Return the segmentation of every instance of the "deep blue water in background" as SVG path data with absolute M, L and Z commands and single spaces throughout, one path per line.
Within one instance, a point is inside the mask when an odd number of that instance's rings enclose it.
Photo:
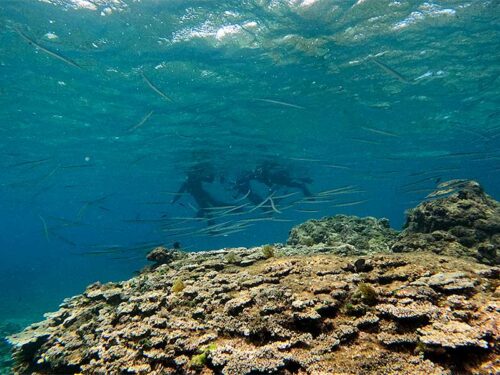
M 404 211 L 420 202 L 441 181 L 453 178 L 477 179 L 491 196 L 500 198 L 500 88 L 500 9 L 497 1 L 362 1 L 306 0 L 302 1 L 58 0 L 1 0 L 0 5 L 0 254 L 0 320 L 39 320 L 43 312 L 56 309 L 63 298 L 81 292 L 89 282 L 126 279 L 146 264 L 144 254 L 156 244 L 172 245 L 175 240 L 190 251 L 235 246 L 248 246 L 285 241 L 290 227 L 305 220 L 338 213 L 389 218 L 395 229 L 404 224 Z M 249 205 L 215 222 L 229 228 L 243 219 L 274 218 L 268 221 L 250 221 L 243 232 L 206 231 L 207 223 L 175 218 L 195 216 L 196 203 L 187 195 L 174 204 L 169 203 L 192 167 L 202 162 L 212 166 L 217 180 L 204 186 L 212 195 L 234 206 L 247 201 L 230 190 L 239 174 L 256 169 L 265 160 L 276 162 L 296 177 L 309 177 L 312 194 L 351 185 L 355 193 L 336 196 L 336 201 L 319 204 L 303 203 L 300 192 L 278 204 L 278 212 L 266 213 Z M 291 188 L 271 189 L 257 183 L 254 188 L 263 198 L 274 192 L 278 196 L 299 190 Z M 161 96 L 143 78 L 141 73 L 172 102 Z

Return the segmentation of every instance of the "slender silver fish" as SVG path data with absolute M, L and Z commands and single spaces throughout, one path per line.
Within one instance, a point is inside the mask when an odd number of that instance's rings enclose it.
M 49 233 L 47 225 L 45 219 L 40 215 L 38 215 L 40 220 L 41 220 L 43 227 L 45 237 L 48 243 L 49 241 L 50 243 L 49 234 Z
M 139 123 L 131 127 L 126 131 L 129 132 L 129 133 L 134 131 L 140 127 L 151 117 L 154 112 L 155 111 L 150 111 Z
M 381 62 L 374 57 L 370 59 L 380 68 L 385 72 L 390 75 L 391 75 L 400 81 L 407 84 L 411 83 L 409 80 L 393 69 L 387 65 Z
M 75 62 L 70 59 L 65 57 L 46 48 L 37 43 L 32 39 L 25 34 L 20 30 L 14 27 L 15 32 L 23 39 L 29 44 L 42 51 L 52 57 L 62 61 L 69 65 L 77 68 L 82 69 L 82 67 Z
M 157 87 L 145 76 L 143 72 L 140 73 L 145 82 L 153 91 L 166 100 L 170 102 L 172 102 L 174 101 L 170 98 Z
M 307 109 L 304 107 L 293 104 L 275 100 L 269 99 L 257 98 L 256 101 L 259 101 L 268 103 L 275 104 L 288 107 L 299 109 Z

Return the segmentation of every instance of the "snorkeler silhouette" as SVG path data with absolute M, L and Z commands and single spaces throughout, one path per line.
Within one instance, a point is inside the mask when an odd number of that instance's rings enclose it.
M 192 196 L 198 207 L 197 217 L 203 217 L 207 216 L 207 208 L 212 207 L 218 207 L 228 205 L 212 197 L 203 187 L 203 183 L 213 183 L 215 179 L 215 176 L 210 165 L 201 163 L 199 163 L 191 168 L 188 172 L 185 180 L 178 192 L 171 202 L 173 204 L 175 203 L 186 193 Z
M 304 196 L 312 196 L 307 184 L 313 181 L 309 178 L 296 178 L 291 175 L 290 170 L 274 161 L 267 160 L 263 162 L 252 171 L 245 172 L 238 177 L 235 182 L 234 187 L 238 195 L 243 195 L 251 202 L 256 205 L 260 204 L 265 199 L 258 194 L 252 191 L 251 182 L 254 181 L 262 183 L 271 190 L 275 190 L 284 187 L 295 188 L 300 189 Z
M 233 188 L 237 194 L 245 197 L 249 201 L 255 205 L 259 205 L 263 200 L 264 198 L 259 195 L 252 190 L 251 181 L 256 179 L 253 171 L 248 171 L 243 174 L 237 177 Z
M 267 160 L 261 163 L 254 171 L 254 178 L 258 181 L 273 189 L 280 187 L 288 187 L 300 189 L 304 196 L 311 196 L 311 193 L 307 185 L 313 181 L 309 177 L 300 178 L 296 178 L 291 175 L 290 170 L 283 165 L 281 165 L 274 161 Z

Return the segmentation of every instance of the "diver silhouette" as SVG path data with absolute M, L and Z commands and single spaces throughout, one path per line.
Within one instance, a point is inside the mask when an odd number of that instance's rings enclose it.
M 226 203 L 218 200 L 211 196 L 205 189 L 203 185 L 205 183 L 213 184 L 215 180 L 215 176 L 210 165 L 206 164 L 197 164 L 190 169 L 187 173 L 186 178 L 175 197 L 172 199 L 171 204 L 175 204 L 186 193 L 192 196 L 198 208 L 197 217 L 203 217 L 207 216 L 207 208 L 214 207 L 218 207 L 227 205 Z
M 265 198 L 254 192 L 251 185 L 252 181 L 255 181 L 263 184 L 271 190 L 276 190 L 283 187 L 295 188 L 300 190 L 304 196 L 308 197 L 312 195 L 307 185 L 307 184 L 312 182 L 312 179 L 306 177 L 302 178 L 296 178 L 291 175 L 290 171 L 287 167 L 276 162 L 267 160 L 258 165 L 254 170 L 245 172 L 237 177 L 233 188 L 238 195 L 246 196 L 246 198 L 252 203 L 256 205 L 260 204 Z
M 261 163 L 254 171 L 254 178 L 258 181 L 273 189 L 281 187 L 285 187 L 296 188 L 302 191 L 303 195 L 308 197 L 312 195 L 307 185 L 307 184 L 312 183 L 312 179 L 307 177 L 301 178 L 296 178 L 291 175 L 289 168 L 274 161 L 267 160 Z

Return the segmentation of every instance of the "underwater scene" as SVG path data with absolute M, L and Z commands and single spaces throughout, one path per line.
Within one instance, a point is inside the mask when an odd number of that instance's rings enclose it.
M 500 154 L 500 2 L 490 0 L 0 0 L 0 250 L 0 374 L 462 374 L 492 374 L 500 372 L 499 334 Z

